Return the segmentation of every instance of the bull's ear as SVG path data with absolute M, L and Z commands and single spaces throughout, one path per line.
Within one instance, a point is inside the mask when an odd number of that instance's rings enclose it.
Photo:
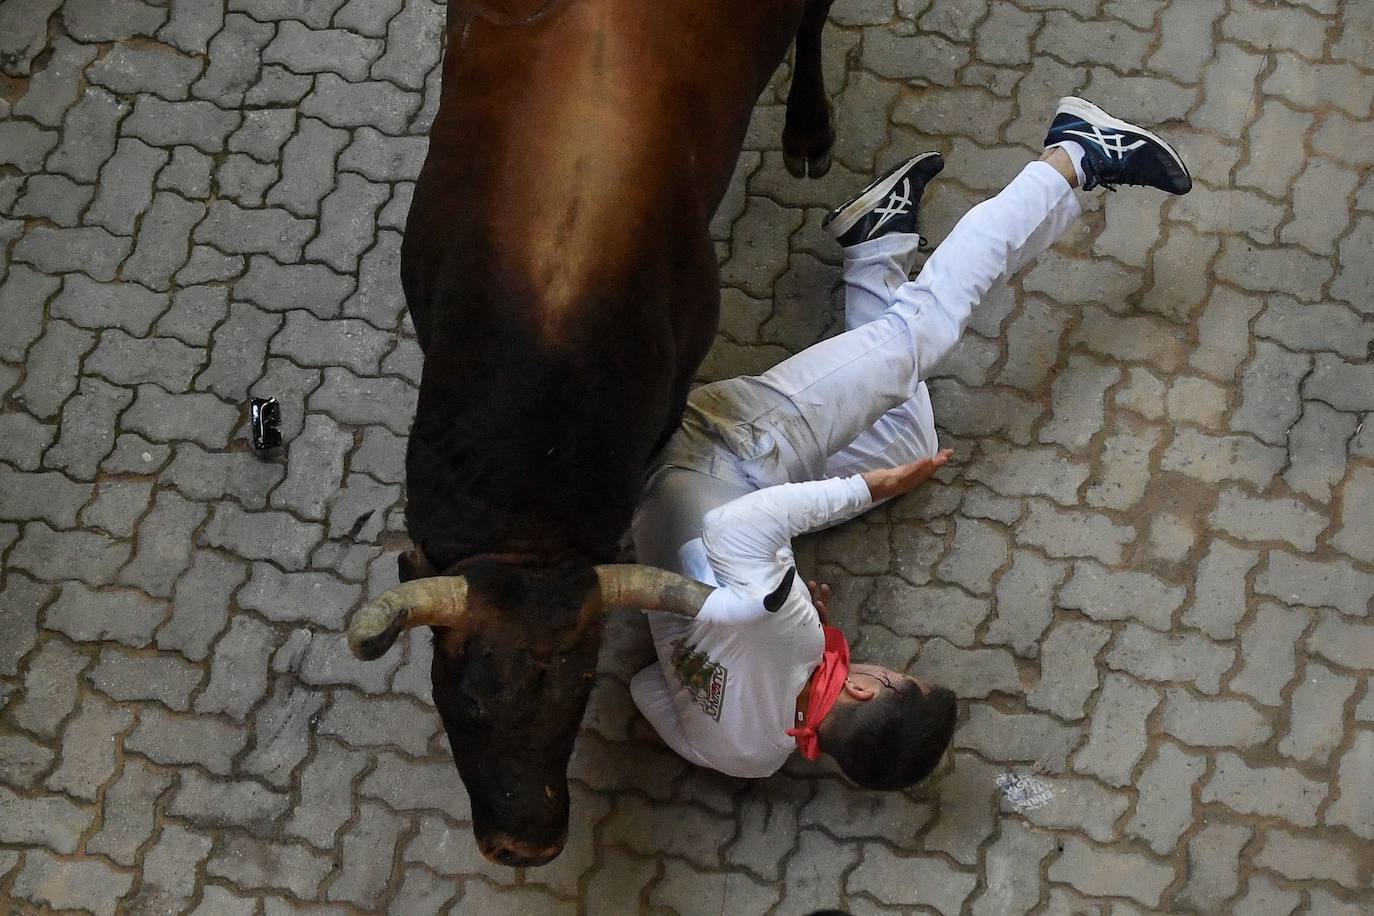
M 433 568 L 423 550 L 419 545 L 414 545 L 397 556 L 398 576 L 400 582 L 406 582 L 414 579 L 431 577 L 439 574 Z
M 765 610 L 771 613 L 775 613 L 781 608 L 792 588 L 797 572 L 794 565 L 787 572 L 778 586 L 764 598 L 763 603 Z

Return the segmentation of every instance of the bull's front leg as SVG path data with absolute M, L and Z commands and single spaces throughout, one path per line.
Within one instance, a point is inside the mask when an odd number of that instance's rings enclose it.
M 794 64 L 782 140 L 786 168 L 793 176 L 818 178 L 826 174 L 830 168 L 834 135 L 830 106 L 826 96 L 821 60 L 822 34 L 832 0 L 809 0 L 795 40 Z

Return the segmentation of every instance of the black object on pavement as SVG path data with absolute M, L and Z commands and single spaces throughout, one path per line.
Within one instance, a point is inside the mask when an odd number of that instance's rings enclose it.
M 250 418 L 253 448 L 259 451 L 281 446 L 282 438 L 278 427 L 280 423 L 280 407 L 275 398 L 255 398 L 250 399 Z

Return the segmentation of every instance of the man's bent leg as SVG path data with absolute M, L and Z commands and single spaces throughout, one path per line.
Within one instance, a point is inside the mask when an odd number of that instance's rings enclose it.
M 1048 164 L 1033 161 L 1002 193 L 968 212 L 926 264 L 918 278 L 897 288 L 890 308 L 874 321 L 819 343 L 762 374 L 708 385 L 694 393 L 688 410 L 709 418 L 756 487 L 824 477 L 828 461 L 887 413 L 917 395 L 921 381 L 958 340 L 974 306 L 990 288 L 1050 246 L 1081 213 L 1068 183 Z
M 915 233 L 891 233 L 844 249 L 843 277 L 845 284 L 845 331 L 852 330 L 881 316 L 890 306 L 898 288 L 909 281 L 922 237 Z

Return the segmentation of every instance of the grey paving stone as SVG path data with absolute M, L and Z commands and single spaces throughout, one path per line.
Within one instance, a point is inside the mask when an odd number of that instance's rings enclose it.
M 100 821 L 100 830 L 87 841 L 87 850 L 107 856 L 126 868 L 133 868 L 140 847 L 154 836 L 157 801 L 172 783 L 172 776 L 161 772 L 137 757 L 128 757 L 119 778 L 104 794 L 104 813 Z
M 260 163 L 243 154 L 229 154 L 217 169 L 216 179 L 220 194 L 246 207 L 262 207 L 267 189 L 278 180 L 278 170 L 275 165 Z
M 1345 735 L 1344 708 L 1359 684 L 1356 679 L 1334 672 L 1315 662 L 1308 662 L 1302 681 L 1292 694 L 1290 701 L 1290 726 L 1288 732 L 1278 743 L 1278 749 L 1281 754 L 1301 762 L 1323 764 L 1327 762 L 1331 753 L 1343 740 Z
M 1291 246 L 1277 249 L 1260 249 L 1234 238 L 1226 239 L 1222 254 L 1214 268 L 1217 277 L 1246 290 L 1285 293 L 1303 301 L 1315 301 L 1320 298 L 1320 289 L 1333 275 L 1333 268 L 1329 262 Z
M 208 48 L 209 40 L 223 27 L 224 9 L 223 4 L 214 0 L 170 0 L 170 17 L 156 35 L 159 39 L 190 54 L 203 54 Z
M 336 188 L 320 203 L 319 235 L 306 246 L 305 257 L 323 261 L 342 274 L 357 271 L 359 256 L 373 244 L 375 229 L 375 214 L 390 195 L 387 186 L 371 183 L 356 175 L 345 173 L 338 176 Z
M 39 55 L 45 45 L 50 17 L 62 5 L 62 0 L 36 0 L 22 5 L 10 4 L 0 11 L 0 62 L 0 70 L 11 76 L 28 76 L 33 59 Z
M 348 132 L 328 126 L 316 118 L 301 118 L 295 131 L 282 150 L 282 178 L 267 196 L 268 203 L 283 206 L 298 216 L 314 216 L 318 214 L 320 202 L 335 184 L 335 177 L 333 165 L 339 154 L 349 143 Z
M 223 849 L 213 854 L 206 866 L 206 874 L 228 879 L 238 886 L 255 890 L 278 888 L 299 896 L 312 899 L 322 879 L 331 872 L 331 863 L 327 856 L 312 851 L 304 845 L 272 843 L 236 836 L 230 838 Z
M 121 427 L 140 433 L 155 442 L 186 440 L 195 441 L 204 447 L 221 449 L 227 446 L 230 434 L 238 414 L 236 410 L 210 394 L 195 392 L 171 394 L 156 385 L 139 385 L 134 403 L 121 418 Z
M 1052 796 L 1042 804 L 1029 807 L 1019 813 L 1036 826 L 1078 830 L 1101 842 L 1108 842 L 1116 836 L 1112 825 L 1127 811 L 1129 800 L 1125 794 L 1114 792 L 1089 779 L 1071 778 L 1045 778 L 1040 781 Z M 1003 796 L 1000 804 L 1003 814 L 1018 810 Z
M 1231 421 L 1231 429 L 1252 432 L 1265 442 L 1276 445 L 1284 444 L 1286 431 L 1298 419 L 1301 409 L 1298 391 L 1299 384 L 1311 369 L 1311 359 L 1262 340 L 1255 343 L 1255 358 L 1246 369 L 1242 380 L 1240 405 Z
M 986 484 L 995 491 L 1008 496 L 1045 496 L 1065 505 L 1076 504 L 1076 490 L 1090 475 L 1090 468 L 1065 461 L 1056 450 L 1035 448 L 1021 449 L 990 441 L 982 444 L 980 457 L 973 462 L 965 473 L 969 479 Z
M 56 752 L 18 733 L 0 737 L 0 780 L 18 789 L 31 790 L 40 777 L 52 767 Z
M 1136 780 L 1138 795 L 1135 813 L 1126 825 L 1127 831 L 1145 840 L 1157 855 L 1168 855 L 1174 850 L 1179 839 L 1186 831 L 1193 819 L 1193 787 L 1206 771 L 1206 756 L 1189 754 L 1170 743 L 1161 743 Z
M 1265 743 L 1274 733 L 1264 714 L 1243 701 L 1231 699 L 1199 699 L 1179 687 L 1167 690 L 1167 703 L 1163 719 L 1163 730 L 1185 744 L 1196 747 L 1253 747 Z
M 300 778 L 301 804 L 295 807 L 284 828 L 285 834 L 303 839 L 320 848 L 332 848 L 336 831 L 352 816 L 353 780 L 368 764 L 368 756 L 329 739 L 319 739 L 315 755 L 306 765 Z
M 0 465 L 0 519 L 12 521 L 25 521 L 33 519 L 44 519 L 57 528 L 71 528 L 75 526 L 77 512 L 91 496 L 91 485 L 76 483 L 57 472 L 18 472 Z
M 402 7 L 404 0 L 347 0 L 335 15 L 333 21 L 336 27 L 347 29 L 357 33 L 374 37 L 385 37 L 388 23 Z
M 1359 671 L 1370 668 L 1374 653 L 1374 626 L 1352 621 L 1338 614 L 1324 610 L 1319 616 L 1319 622 L 1309 637 L 1308 646 L 1319 655 L 1341 666 Z
M 253 916 L 257 913 L 258 901 L 256 897 L 246 896 L 237 896 L 221 886 L 207 884 L 203 892 L 201 904 L 192 911 L 192 916 Z
M 1057 510 L 1048 502 L 1033 499 L 1028 501 L 1028 513 L 1025 523 L 1017 528 L 1017 544 L 1038 547 L 1052 557 L 1063 558 L 1089 556 L 1107 564 L 1120 563 L 1123 549 L 1135 540 L 1135 531 L 1132 527 L 1116 524 L 1108 517 L 1098 513 L 1070 510 Z
M 1174 870 L 1138 854 L 1105 850 L 1094 846 L 1077 837 L 1066 836 L 1060 857 L 1048 868 L 1049 880 L 1066 882 L 1085 894 L 1129 897 L 1147 907 L 1158 907 L 1163 891 L 1175 880 Z
M 122 386 L 132 386 L 147 382 L 155 383 L 169 390 L 179 390 L 187 387 L 205 358 L 204 351 L 168 337 L 135 338 L 115 328 L 102 333 L 98 345 L 85 360 L 84 369 Z M 105 401 L 119 400 L 121 407 L 133 399 L 130 392 L 109 393 L 101 392 Z M 110 414 L 109 419 L 112 427 L 114 417 Z M 103 452 L 94 461 L 105 457 Z
M 1237 824 L 1209 823 L 1190 840 L 1188 847 L 1188 880 L 1175 898 L 1202 911 L 1215 911 L 1221 909 L 1226 901 L 1239 891 L 1240 854 L 1254 833 L 1249 827 Z
M 1119 429 L 1104 439 L 1097 481 L 1086 489 L 1084 499 L 1089 505 L 1126 511 L 1143 497 L 1151 479 L 1150 456 L 1160 438 L 1160 430 L 1156 427 L 1144 427 L 1136 431 Z
M 398 485 L 382 484 L 365 475 L 351 474 L 346 480 L 344 488 L 331 500 L 328 533 L 329 538 L 346 538 L 368 543 L 380 535 L 385 522 L 387 510 L 401 503 L 401 489 Z
M 268 494 L 284 476 L 284 470 L 279 463 L 264 460 L 254 453 L 245 451 L 215 452 L 207 451 L 192 443 L 184 443 L 177 447 L 175 460 L 162 472 L 161 480 L 170 483 L 187 496 L 197 500 L 211 500 L 230 495 L 249 509 L 266 508 Z
M 931 585 L 916 589 L 897 577 L 883 577 L 870 598 L 862 607 L 862 619 L 883 624 L 895 634 L 914 637 L 942 636 L 955 645 L 972 646 L 977 626 L 989 615 L 990 603 L 987 599 L 970 596 L 956 587 Z
M 216 34 L 209 44 L 209 64 L 203 76 L 191 88 L 197 98 L 206 99 L 225 109 L 239 108 L 246 93 L 256 80 L 261 63 L 260 56 L 262 49 L 272 38 L 275 29 L 269 24 L 260 22 L 251 17 L 231 13 L 225 16 L 223 29 Z
M 42 845 L 61 853 L 74 853 L 81 833 L 93 822 L 95 811 L 88 807 L 79 807 L 61 796 L 46 795 L 30 798 L 18 795 L 0 785 L 0 813 L 5 814 L 0 820 L 0 834 L 6 843 L 24 844 L 29 847 Z M 29 856 L 40 857 L 47 855 L 42 850 L 29 848 Z
M 1268 916 L 1272 914 L 1291 915 L 1303 901 L 1301 893 L 1283 888 L 1270 878 L 1261 872 L 1250 876 L 1246 886 L 1246 891 L 1236 902 L 1234 912 L 1240 916 Z
M 283 146 L 296 130 L 296 114 L 289 109 L 272 108 L 247 111 L 240 126 L 230 138 L 228 147 L 231 151 L 242 152 L 261 162 L 274 163 L 278 161 Z
M 1110 675 L 1103 679 L 1102 689 L 1090 721 L 1087 741 L 1076 753 L 1072 761 L 1074 771 L 1095 776 L 1110 785 L 1124 788 L 1131 780 L 1131 773 L 1145 752 L 1147 743 L 1146 720 L 1159 702 L 1158 694 L 1153 690 L 1121 676 Z
M 1060 591 L 1058 600 L 1061 606 L 1080 610 L 1095 620 L 1139 620 L 1158 630 L 1168 630 L 1173 612 L 1182 604 L 1185 594 L 1183 589 L 1170 586 L 1150 574 L 1136 571 L 1113 572 L 1092 561 L 1079 561 L 1074 563 L 1072 575 Z
M 1041 887 L 1039 865 L 1056 846 L 1053 835 L 1032 830 L 1013 820 L 1003 820 L 998 838 L 986 851 L 987 883 L 974 898 L 970 913 L 974 916 L 1002 916 L 1028 913 L 1040 899 Z
M 304 365 L 319 366 L 343 365 L 360 375 L 376 375 L 379 371 L 381 357 L 394 345 L 394 338 L 363 321 L 354 319 L 335 319 L 322 321 L 306 311 L 294 310 L 287 314 L 285 325 L 271 343 L 273 352 L 283 354 Z
M 174 592 L 173 614 L 155 635 L 158 649 L 175 649 L 191 660 L 200 661 L 208 656 L 210 646 L 228 620 L 230 596 L 249 576 L 245 564 L 208 551 L 196 550 L 190 568 L 178 582 Z
M 391 378 L 361 378 L 341 368 L 330 367 L 324 370 L 324 382 L 309 398 L 310 409 L 325 411 L 342 423 L 365 425 L 382 425 L 399 434 L 407 433 L 414 406 L 415 391 L 407 384 Z
M 344 4 L 346 0 L 230 0 L 228 9 L 244 12 L 261 21 L 277 21 L 289 19 L 296 19 L 304 22 L 313 28 L 323 28 L 329 25 L 331 18 Z
M 1324 815 L 1325 823 L 1348 827 L 1355 834 L 1367 840 L 1374 837 L 1374 808 L 1371 804 L 1368 790 L 1368 762 L 1374 754 L 1374 732 L 1362 730 L 1356 732 L 1352 743 L 1342 756 L 1339 763 L 1338 778 L 1339 797 L 1329 806 Z
M 1250 321 L 1264 306 L 1264 298 L 1220 287 L 1214 290 L 1206 308 L 1198 318 L 1198 346 L 1189 354 L 1189 363 L 1194 369 L 1228 383 L 1232 380 L 1235 371 L 1250 353 Z
M 328 500 L 338 488 L 342 480 L 346 455 L 353 445 L 353 436 L 327 415 L 312 413 L 307 416 L 301 434 L 292 439 L 288 447 L 287 477 L 272 495 L 272 503 L 275 507 L 288 509 L 306 518 L 324 519 Z
M 282 416 L 281 431 L 285 441 L 290 441 L 301 433 L 306 412 L 305 403 L 309 395 L 319 386 L 322 376 L 320 370 L 299 367 L 287 360 L 278 358 L 268 358 L 266 371 L 260 380 L 249 391 L 255 396 L 275 396 L 281 406 Z
M 1350 889 L 1357 888 L 1359 863 L 1354 853 L 1325 838 L 1300 835 L 1281 829 L 1271 829 L 1264 833 L 1264 844 L 1255 858 L 1255 864 L 1268 868 L 1295 880 L 1312 879 L 1333 881 Z
M 383 52 L 383 42 L 341 29 L 312 29 L 297 21 L 285 20 L 278 28 L 275 36 L 263 50 L 262 61 L 282 64 L 297 72 L 306 73 L 330 72 L 338 74 L 351 81 L 361 81 L 367 79 L 372 62 Z
M 380 805 L 365 803 L 359 806 L 359 819 L 339 841 L 342 864 L 328 891 L 328 899 L 352 902 L 361 906 L 373 906 L 386 890 L 391 876 L 392 858 L 399 838 L 407 826 L 403 820 Z
M 1232 666 L 1235 653 L 1233 648 L 1216 644 L 1195 634 L 1170 635 L 1156 632 L 1134 624 L 1128 624 L 1117 636 L 1115 644 L 1106 657 L 1107 665 L 1115 670 L 1124 671 L 1142 680 L 1160 682 L 1190 681 L 1199 691 L 1209 695 L 1218 693 L 1220 679 Z
M 258 80 L 245 96 L 245 103 L 249 105 L 286 105 L 295 106 L 313 86 L 314 80 L 312 76 L 295 74 L 286 68 L 278 65 L 265 65 L 260 71 Z
M 135 283 L 100 283 L 79 274 L 71 274 L 65 277 L 61 293 L 51 302 L 52 316 L 65 318 L 77 325 L 91 329 L 118 327 L 135 336 L 146 336 L 157 316 L 167 309 L 169 300 L 165 294 L 153 292 Z
M 1018 655 L 1034 658 L 1037 654 L 1040 638 L 1051 623 L 1054 591 L 1065 577 L 1068 565 L 1045 560 L 1030 552 L 1018 550 L 1013 553 L 1012 564 L 998 580 L 994 615 L 983 637 L 985 643 L 1010 645 Z
M 371 126 L 386 134 L 400 134 L 405 132 L 409 120 L 420 107 L 421 99 L 417 94 L 406 91 L 390 83 L 380 81 L 348 82 L 333 73 L 323 73 L 316 77 L 315 87 L 301 102 L 300 109 L 302 113 L 336 127 L 344 128 Z
M 44 304 L 58 288 L 62 280 L 47 276 L 23 265 L 15 264 L 0 283 L 0 358 L 18 363 L 24 361 L 25 349 L 41 335 Z
M 288 211 L 278 208 L 244 209 L 229 201 L 218 200 L 211 203 L 206 218 L 195 228 L 194 239 L 231 254 L 270 254 L 280 262 L 291 262 L 299 259 L 304 243 L 315 233 L 314 221 L 294 218 Z
M 59 765 L 45 782 L 45 787 L 90 802 L 96 801 L 101 787 L 116 771 L 117 738 L 134 722 L 133 714 L 96 695 L 88 694 L 81 698 L 76 715 L 68 721 L 59 740 L 62 748 Z
M 1041 678 L 1027 694 L 1027 701 L 1032 707 L 1045 710 L 1069 720 L 1082 718 L 1088 698 L 1097 690 L 1099 677 L 1094 658 L 1111 637 L 1109 629 L 1085 621 L 1067 620 L 1057 624 L 1045 640 L 1041 652 Z
M 57 433 L 57 427 L 43 424 L 26 413 L 18 410 L 13 410 L 0 415 L 0 459 L 24 471 L 38 471 L 44 451 L 53 443 Z
M 93 187 L 74 183 L 70 179 L 60 175 L 34 175 L 29 178 L 24 193 L 14 204 L 11 213 L 15 216 L 32 216 L 49 220 L 63 228 L 75 227 L 80 220 L 81 214 L 96 192 Z
M 168 100 L 179 100 L 187 97 L 190 85 L 200 74 L 205 62 L 164 47 L 133 47 L 123 44 L 116 44 L 97 62 L 86 71 L 86 80 L 121 95 L 132 95 L 142 92 L 150 92 Z
M 116 440 L 114 449 L 101 465 L 102 470 L 112 474 L 133 473 L 149 473 L 156 470 L 170 454 L 170 449 L 166 445 L 154 444 L 133 433 L 123 433 Z
M 310 552 L 323 533 L 322 525 L 302 522 L 284 512 L 263 511 L 247 512 L 232 503 L 216 503 L 212 516 L 200 535 L 205 546 L 224 548 L 245 559 L 271 560 L 289 570 L 304 569 Z
M 60 228 L 36 227 L 28 230 L 13 247 L 12 258 L 26 262 L 46 273 L 82 272 L 96 280 L 108 282 L 115 279 L 117 268 L 129 252 L 131 240 L 110 234 L 103 229 L 92 227 Z
M 264 696 L 267 689 L 269 656 L 276 643 L 276 635 L 268 626 L 249 616 L 241 615 L 233 618 L 229 629 L 218 641 L 213 657 L 208 685 L 195 702 L 196 713 L 223 713 L 238 722 L 243 722 L 250 709 Z
M 145 854 L 142 872 L 144 883 L 139 896 L 149 907 L 163 907 L 171 910 L 184 905 L 195 892 L 198 881 L 198 868 L 208 857 L 213 842 L 210 838 L 185 829 L 175 824 L 166 824 L 157 841 Z
M 99 87 L 87 88 L 75 105 L 68 110 L 63 120 L 62 140 L 46 161 L 46 171 L 63 173 L 80 182 L 94 183 L 101 166 L 115 150 L 115 128 L 131 108 L 128 104 Z M 31 131 L 20 131 L 17 144 L 8 147 L 19 150 L 20 156 L 36 142 L 45 143 L 49 135 L 35 137 Z M 41 150 L 45 152 L 53 147 L 48 142 Z
M 1295 768 L 1252 766 L 1233 752 L 1223 751 L 1216 755 L 1213 772 L 1203 786 L 1199 797 L 1204 802 L 1220 802 L 1238 813 L 1280 817 L 1299 826 L 1315 826 L 1317 809 L 1327 795 L 1325 785 L 1303 775 Z
M 334 691 L 332 702 L 319 721 L 318 730 L 320 734 L 336 736 L 355 746 L 395 746 L 413 755 L 422 755 L 431 736 L 438 727 L 437 717 L 421 711 L 412 704 L 400 699 L 364 696 L 345 689 Z
M 7 561 L 9 567 L 28 571 L 37 578 L 52 581 L 75 578 L 95 586 L 113 582 L 115 572 L 127 559 L 130 547 L 95 532 L 73 531 L 56 531 L 42 521 L 25 524 L 20 541 L 13 547 Z
M 36 172 L 42 167 L 44 159 L 58 142 L 58 134 L 53 131 L 45 130 L 31 123 L 14 120 L 8 120 L 0 124 L 0 165 L 9 165 L 17 167 L 25 172 Z
M 363 318 L 376 327 L 387 330 L 396 328 L 406 304 L 399 281 L 401 238 L 400 233 L 383 231 L 378 233 L 376 244 L 360 260 L 356 290 L 343 302 L 342 309 L 344 315 Z
M 169 490 L 162 490 L 156 495 L 152 508 L 139 524 L 136 552 L 128 565 L 121 570 L 118 578 L 121 583 L 136 586 L 151 595 L 166 598 L 171 596 L 178 578 L 191 566 L 194 532 L 204 521 L 207 511 L 203 504 L 192 502 Z
M 414 189 L 414 182 L 398 182 L 393 185 L 393 196 L 378 216 L 378 226 L 403 231 L 412 201 Z M 362 154 L 357 149 L 356 144 L 363 142 L 362 149 L 370 151 L 370 145 L 367 140 L 371 133 L 365 127 L 355 132 L 355 146 L 349 148 L 357 152 L 345 157 L 350 165 L 356 165 L 362 172 Z M 727 290 L 722 290 L 722 296 L 729 294 Z M 742 213 L 743 203 L 741 199 L 739 206 Z M 728 320 L 722 314 L 722 321 Z M 341 158 L 341 167 L 345 160 Z M 398 142 L 394 137 L 392 142 Z
M 132 875 L 117 870 L 97 859 L 62 860 L 42 849 L 34 849 L 27 852 L 24 866 L 14 879 L 13 892 L 18 898 L 45 903 L 57 909 L 77 909 L 100 916 L 113 916 L 118 900 L 128 891 L 134 880 Z
M 873 844 L 865 844 L 863 862 L 848 875 L 847 884 L 850 888 L 869 894 L 890 903 L 901 904 L 920 904 L 934 908 L 944 914 L 956 914 L 977 885 L 976 876 L 955 869 L 939 857 L 897 857 L 884 847 Z
M 213 163 L 209 156 L 187 145 L 180 145 L 173 148 L 169 162 L 157 176 L 156 188 L 174 190 L 190 199 L 206 199 L 210 192 L 210 175 Z
M 1172 372 L 1185 355 L 1177 327 L 1152 316 L 1144 315 L 1117 316 L 1100 309 L 1089 307 L 1084 309 L 1082 321 L 1077 330 L 1071 333 L 1068 341 L 1071 345 L 1080 344 L 1095 354 L 1114 360 L 1145 362 L 1166 373 Z
M 1239 671 L 1230 681 L 1230 689 L 1246 694 L 1265 705 L 1276 706 L 1282 703 L 1281 691 L 1296 673 L 1295 647 L 1298 639 L 1310 622 L 1310 615 L 1300 610 L 1292 610 L 1270 603 L 1263 603 L 1259 608 L 1254 619 L 1241 633 L 1240 650 L 1243 663 Z
M 402 9 L 388 24 L 386 53 L 372 65 L 371 75 L 412 90 L 420 90 L 425 86 L 426 78 L 439 63 L 445 24 L 443 12 L 437 5 L 423 0 L 408 0 Z
M 226 255 L 207 245 L 198 245 L 191 246 L 190 255 L 185 264 L 174 276 L 174 280 L 179 287 L 191 287 L 199 284 L 233 280 L 243 273 L 245 265 L 245 259 L 239 255 Z
M 1269 558 L 1269 564 L 1256 578 L 1254 587 L 1257 592 L 1277 597 L 1287 601 L 1313 607 L 1330 606 L 1352 616 L 1362 617 L 1367 615 L 1369 603 L 1374 596 L 1374 576 L 1356 570 L 1350 563 L 1343 561 L 1321 562 L 1294 556 L 1284 552 L 1272 551 Z
M 190 240 L 192 229 L 206 214 L 206 207 L 198 202 L 186 200 L 171 192 L 158 192 L 151 207 L 140 223 L 138 239 L 133 252 L 122 268 L 122 276 L 156 290 L 165 290 L 170 287 L 172 278 L 189 257 L 191 246 Z
M 131 590 L 94 590 L 81 583 L 64 583 L 58 600 L 47 610 L 44 620 L 47 627 L 64 633 L 72 639 L 82 641 L 113 640 L 132 647 L 148 645 L 154 630 L 166 614 L 166 604 Z
M 285 266 L 267 257 L 256 256 L 250 259 L 248 273 L 234 285 L 235 295 L 268 310 L 279 311 L 305 309 L 322 318 L 329 318 L 338 315 L 341 304 L 354 287 L 351 278 L 339 275 L 322 265 L 294 264 Z
M 374 182 L 389 183 L 405 180 L 414 181 L 418 176 L 429 143 L 425 137 L 394 137 L 383 134 L 369 127 L 362 127 L 355 131 L 351 142 L 338 159 L 339 170 L 354 171 Z M 383 217 L 377 221 L 384 226 L 387 222 Z
M 1353 557 L 1369 562 L 1374 561 L 1374 521 L 1370 516 L 1374 511 L 1374 471 L 1366 467 L 1356 467 L 1351 470 L 1348 480 L 1342 488 L 1341 526 L 1330 539 L 1332 546 Z
M 1015 695 L 1021 693 L 1020 680 L 1013 657 L 1005 651 L 996 649 L 963 649 L 955 647 L 940 639 L 933 639 L 926 642 L 912 671 L 952 690 L 961 697 L 986 697 L 995 691 Z
M 991 589 L 993 574 L 1011 558 L 1007 535 L 999 527 L 971 519 L 961 519 L 956 524 L 953 545 L 935 572 L 941 580 L 960 585 L 976 594 L 987 594 Z
M 285 679 L 279 678 L 274 681 L 272 693 L 258 709 L 254 723 L 254 733 L 259 736 L 253 748 L 243 760 L 241 766 L 242 771 L 263 779 L 279 789 L 287 789 L 292 785 L 294 768 L 309 754 L 314 720 L 325 703 L 325 695 L 291 683 Z
M 1248 481 L 1259 488 L 1266 487 L 1286 464 L 1286 455 L 1283 449 L 1262 444 L 1247 436 L 1215 436 L 1186 427 L 1175 430 L 1173 439 L 1160 458 L 1160 470 L 1178 472 L 1206 483 L 1214 484 L 1224 480 Z
M 1270 541 L 1283 540 L 1304 551 L 1314 551 L 1318 535 L 1330 524 L 1326 517 L 1291 498 L 1279 498 L 1267 499 L 1249 496 L 1235 487 L 1227 487 L 1221 490 L 1218 504 L 1210 518 L 1211 525 L 1246 541 Z
M 244 401 L 251 386 L 262 374 L 269 341 L 281 326 L 281 317 L 260 310 L 246 303 L 235 302 L 230 305 L 227 319 L 216 327 L 211 344 L 210 364 L 197 376 L 195 384 L 198 389 L 211 391 L 227 400 Z
M 189 698 L 203 678 L 203 671 L 174 656 L 166 654 L 138 655 L 107 648 L 101 651 L 96 665 L 87 671 L 86 677 L 95 689 L 114 700 L 124 703 L 136 700 L 154 700 L 174 710 L 183 711 L 189 708 Z
M 232 758 L 243 748 L 249 736 L 244 728 L 208 717 L 191 718 L 172 715 L 155 706 L 146 706 L 141 709 L 138 725 L 125 739 L 126 748 L 163 765 L 198 765 L 221 777 L 230 774 Z M 196 817 L 191 799 L 202 797 L 208 791 L 217 797 L 211 802 L 201 802 L 224 807 L 226 811 L 234 811 L 235 791 L 224 783 L 211 781 L 194 770 L 183 770 L 180 787 L 168 811 L 174 815 Z
M 1316 400 L 1303 403 L 1303 417 L 1289 430 L 1288 441 L 1291 461 L 1283 476 L 1285 481 L 1295 490 L 1323 503 L 1330 500 L 1333 487 L 1346 475 L 1347 445 L 1358 427 L 1358 418 L 1354 415 L 1338 412 Z M 1362 491 L 1357 487 L 1353 493 L 1357 499 Z M 1356 468 L 1355 474 L 1363 473 Z
M 30 732 L 46 738 L 53 738 L 58 734 L 61 721 L 75 709 L 79 690 L 78 677 L 90 661 L 64 642 L 50 639 L 44 642 L 29 660 L 24 675 L 22 694 L 8 712 L 13 722 Z M 68 844 L 48 844 L 59 851 L 69 852 L 75 849 L 75 838 Z M 6 842 L 16 842 L 7 837 Z
M 991 759 L 1009 762 L 1032 762 L 1043 766 L 1048 773 L 1064 773 L 1067 756 L 1079 737 L 1079 729 L 1061 724 L 1047 716 L 1031 713 L 1002 713 L 992 707 L 980 704 L 969 706 L 967 721 L 956 732 L 953 746 L 970 748 Z
M 352 454 L 349 465 L 353 471 L 367 473 L 385 482 L 397 483 L 402 482 L 407 440 L 381 427 L 366 427 L 363 433 L 361 442 Z

